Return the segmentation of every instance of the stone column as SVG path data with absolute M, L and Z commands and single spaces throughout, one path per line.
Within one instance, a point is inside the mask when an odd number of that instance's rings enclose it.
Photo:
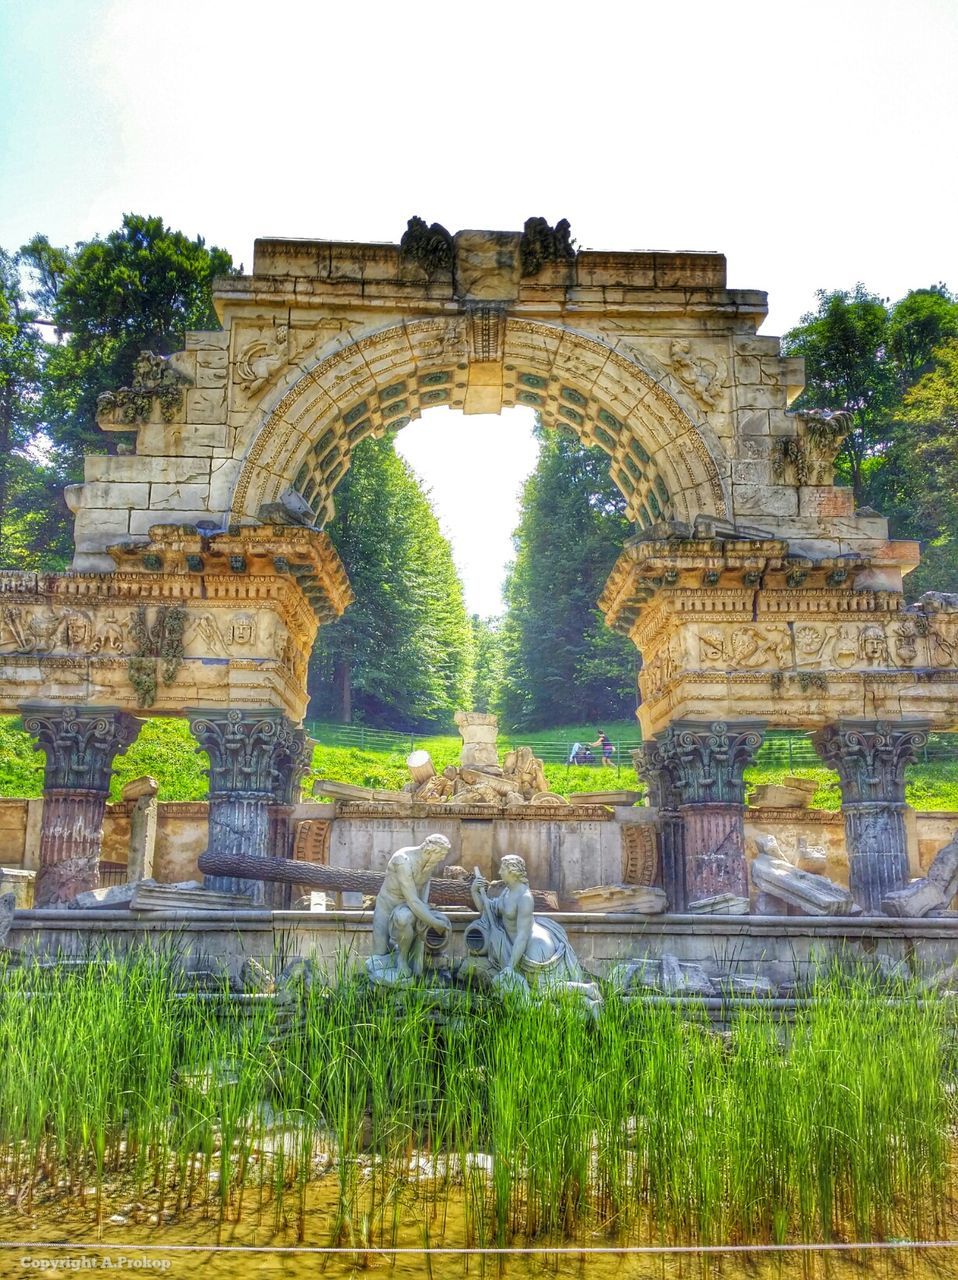
M 688 905 L 725 893 L 748 899 L 749 894 L 744 835 L 744 794 L 743 771 L 762 743 L 764 724 L 748 721 L 706 723 L 676 720 L 657 740 L 671 774 L 679 801 L 679 813 L 683 829 L 686 899 Z
M 670 911 L 674 913 L 684 913 L 687 904 L 684 836 L 683 824 L 679 810 L 679 797 L 672 771 L 657 741 L 653 738 L 632 754 L 637 775 L 647 784 L 649 804 L 658 811 L 662 885 L 667 897 Z
M 849 882 L 854 901 L 868 913 L 880 914 L 882 900 L 889 891 L 902 888 L 908 881 L 909 871 L 905 822 L 904 769 L 927 740 L 927 725 L 922 722 L 900 723 L 842 720 L 813 734 L 813 742 L 824 763 L 839 773 L 849 867 Z
M 281 710 L 269 708 L 255 712 L 223 709 L 187 711 L 193 734 L 210 759 L 209 830 L 209 851 L 265 858 L 271 856 L 277 836 L 275 825 L 271 830 L 269 811 L 274 801 L 283 764 L 290 757 L 293 728 Z M 204 882 L 209 889 L 248 894 L 256 907 L 269 905 L 264 881 L 206 875 Z
M 35 886 L 35 907 L 55 907 L 69 902 L 78 893 L 98 887 L 104 813 L 115 756 L 128 748 L 139 733 L 139 721 L 123 711 L 103 708 L 50 707 L 31 704 L 22 707 L 24 729 L 36 738 L 46 757 L 38 871 Z
M 289 729 L 288 746 L 278 751 L 275 766 L 273 800 L 268 809 L 268 846 L 269 856 L 285 859 L 292 858 L 293 827 L 292 818 L 293 807 L 301 800 L 301 782 L 311 763 L 313 743 L 303 729 Z M 268 882 L 264 885 L 266 904 L 277 910 L 287 910 L 291 908 L 294 885 L 280 882 Z

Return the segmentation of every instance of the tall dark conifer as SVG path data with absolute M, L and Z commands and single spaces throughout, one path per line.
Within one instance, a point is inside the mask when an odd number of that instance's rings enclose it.
M 541 449 L 537 466 L 523 489 L 519 525 L 515 534 L 516 558 L 506 583 L 507 612 L 502 629 L 504 660 L 501 711 L 507 727 L 529 729 L 579 722 L 588 727 L 601 720 L 630 716 L 635 710 L 634 678 L 636 657 L 632 643 L 608 630 L 595 604 L 611 568 L 632 528 L 625 515 L 625 500 L 608 475 L 606 455 L 599 449 L 586 449 L 574 436 L 561 429 L 549 432 L 540 429 Z
M 355 449 L 350 470 L 336 493 L 337 514 L 328 531 L 343 561 L 357 599 L 340 621 L 322 629 L 310 668 L 311 716 L 349 722 L 356 721 L 398 729 L 415 729 L 450 724 L 455 710 L 468 705 L 472 679 L 472 645 L 470 625 L 450 547 L 415 476 L 396 453 L 391 440 L 366 441 Z

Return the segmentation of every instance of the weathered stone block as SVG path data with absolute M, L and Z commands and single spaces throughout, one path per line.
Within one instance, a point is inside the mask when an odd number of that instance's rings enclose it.
M 77 513 L 74 530 L 75 549 L 80 552 L 94 552 L 102 550 L 112 542 L 122 540 L 130 531 L 130 524 L 133 513 L 127 509 L 97 509 L 84 507 Z
M 739 385 L 759 385 L 762 381 L 762 367 L 758 358 L 750 356 L 737 356 L 735 362 L 735 377 Z
M 771 467 L 769 461 L 747 460 L 732 460 L 732 477 L 733 483 L 766 486 L 771 483 Z
M 474 299 L 478 301 L 506 301 L 515 299 L 518 295 L 520 276 L 519 250 L 521 237 L 518 233 L 465 230 L 458 232 L 454 238 L 455 254 L 455 292 L 458 297 Z
M 201 424 L 225 423 L 226 415 L 226 391 L 209 388 L 194 388 L 187 390 L 187 422 Z
M 225 387 L 228 373 L 228 360 L 226 351 L 216 351 L 202 354 L 197 356 L 194 378 L 196 387 L 204 389 Z
M 186 335 L 185 346 L 187 350 L 204 350 L 227 349 L 229 344 L 229 330 L 217 330 L 215 331 L 188 331 Z
M 733 348 L 737 356 L 777 356 L 780 351 L 780 338 L 773 336 L 735 336 L 733 340 Z
M 148 535 L 151 528 L 164 523 L 175 523 L 179 525 L 195 525 L 201 521 L 209 521 L 211 517 L 210 509 L 204 506 L 203 508 L 191 510 L 176 508 L 176 521 L 170 521 L 169 516 L 173 509 L 169 508 L 165 513 L 163 509 L 150 509 L 143 511 L 134 511 L 130 513 L 129 534 L 134 535 Z M 164 522 L 164 514 L 167 518 Z
M 757 386 L 741 386 L 738 401 L 739 407 L 742 411 L 761 409 L 784 409 L 784 393 L 780 387 Z
M 88 508 L 117 509 L 122 508 L 140 508 L 149 504 L 150 485 L 142 483 L 92 482 L 84 484 L 80 489 L 79 497 L 81 506 Z
M 163 511 L 194 511 L 209 508 L 209 484 L 173 484 L 155 483 L 150 486 L 149 505 L 154 513 L 154 523 L 163 523 L 158 514 Z
M 802 486 L 799 490 L 799 509 L 802 515 L 814 518 L 828 518 L 836 516 L 852 516 L 854 509 L 854 494 L 850 488 L 831 486 Z
M 733 487 L 733 501 L 736 516 L 790 516 L 798 513 L 798 495 L 795 489 L 787 486 L 776 485 L 736 484 Z
M 740 429 L 743 436 L 767 436 L 769 432 L 769 416 L 767 412 L 749 412 L 742 421 Z

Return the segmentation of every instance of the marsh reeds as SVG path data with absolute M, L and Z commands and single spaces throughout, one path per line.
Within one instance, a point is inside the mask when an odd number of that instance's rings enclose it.
M 0 971 L 0 1188 L 27 1211 L 38 1199 L 75 1203 L 102 1219 L 123 1200 L 165 1216 L 197 1208 L 221 1226 L 253 1215 L 310 1242 L 363 1248 L 395 1244 L 412 1223 L 423 1244 L 508 1244 L 521 1240 L 604 1240 L 718 1244 L 934 1236 L 948 1195 L 955 1065 L 949 1007 L 907 988 L 879 990 L 864 973 L 826 978 L 787 1024 L 755 1004 L 736 1012 L 719 1032 L 698 1009 L 624 998 L 611 990 L 597 1018 L 574 1000 L 495 1003 L 475 993 L 381 992 L 348 977 L 308 983 L 281 1002 L 178 990 L 176 957 L 140 952 L 126 959 L 105 953 L 85 968 L 12 966 Z

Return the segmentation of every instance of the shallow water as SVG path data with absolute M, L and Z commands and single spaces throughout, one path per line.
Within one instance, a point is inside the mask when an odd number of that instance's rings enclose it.
M 938 1240 L 956 1241 L 956 1248 L 910 1248 L 900 1241 L 875 1248 L 815 1246 L 778 1250 L 760 1245 L 692 1252 L 655 1245 L 617 1246 L 614 1237 L 597 1232 L 573 1244 L 551 1245 L 537 1241 L 504 1250 L 463 1249 L 440 1243 L 438 1209 L 432 1222 L 407 1203 L 392 1245 L 384 1248 L 329 1244 L 333 1189 L 327 1187 L 322 1194 L 311 1193 L 301 1245 L 297 1243 L 297 1224 L 287 1206 L 278 1224 L 271 1210 L 244 1212 L 240 1220 L 218 1228 L 214 1213 L 196 1207 L 156 1226 L 136 1219 L 97 1226 L 95 1210 L 48 1201 L 29 1214 L 12 1207 L 0 1208 L 0 1276 L 95 1274 L 150 1275 L 214 1280 L 229 1277 L 306 1279 L 375 1276 L 390 1280 L 456 1280 L 460 1277 L 494 1277 L 506 1280 L 545 1280 L 557 1276 L 581 1276 L 585 1280 L 696 1280 L 700 1277 L 752 1277 L 756 1280 L 806 1277 L 810 1280 L 951 1280 L 958 1275 L 958 1212 L 953 1205 Z M 444 1241 L 466 1239 L 462 1206 L 453 1203 L 446 1209 Z M 114 1212 L 112 1203 L 102 1211 L 105 1220 Z

